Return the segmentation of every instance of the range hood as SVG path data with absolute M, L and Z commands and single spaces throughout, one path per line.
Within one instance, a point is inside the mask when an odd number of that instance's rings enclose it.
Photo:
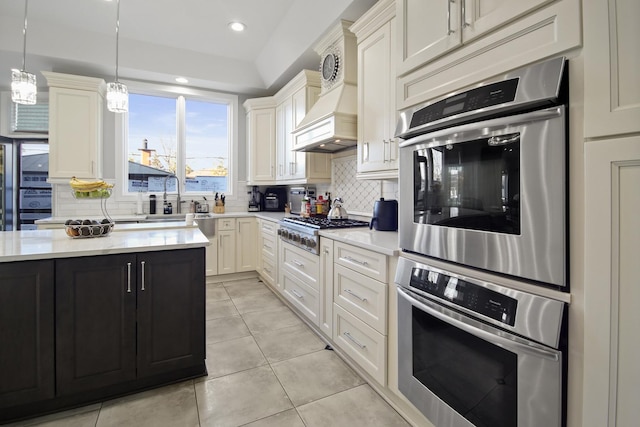
M 293 132 L 293 151 L 329 153 L 344 150 L 355 146 L 357 142 L 357 48 L 355 35 L 349 31 L 349 27 L 352 23 L 348 21 L 341 21 L 316 45 L 315 50 L 321 56 L 320 67 L 322 85 L 320 95 L 318 100 Z

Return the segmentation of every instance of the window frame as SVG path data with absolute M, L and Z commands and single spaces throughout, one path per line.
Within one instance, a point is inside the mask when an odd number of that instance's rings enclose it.
M 228 113 L 227 124 L 229 132 L 228 191 L 224 193 L 228 200 L 234 200 L 238 198 L 239 191 L 238 178 L 238 95 L 227 93 L 169 85 L 123 80 L 131 93 L 143 95 L 175 98 L 177 102 L 176 118 L 177 122 L 176 131 L 176 140 L 177 144 L 176 153 L 176 168 L 179 179 L 180 192 L 181 196 L 185 196 L 185 146 L 186 138 L 185 115 L 185 105 L 187 99 L 198 101 L 223 103 L 228 105 Z M 128 192 L 128 165 L 128 113 L 115 114 L 115 195 L 117 201 L 137 201 L 137 193 Z M 188 197 L 194 199 L 211 196 L 213 194 L 189 192 Z M 162 192 L 149 192 L 145 195 L 162 195 Z M 168 193 L 173 195 L 177 192 Z

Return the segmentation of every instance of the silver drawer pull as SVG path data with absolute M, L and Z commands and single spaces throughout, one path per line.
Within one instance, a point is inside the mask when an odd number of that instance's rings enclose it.
M 127 265 L 127 292 L 130 293 L 131 291 L 131 262 L 128 262 Z
M 355 263 L 365 266 L 369 265 L 367 261 L 361 261 L 353 258 L 349 256 L 344 257 L 345 260 Z
M 268 249 L 272 249 L 273 248 L 269 245 L 263 244 L 263 247 Z
M 345 289 L 345 292 L 349 294 L 362 301 L 363 302 L 367 302 L 367 298 L 364 298 L 358 295 L 349 289 Z
M 300 294 L 294 289 L 293 288 L 292 292 L 296 297 L 300 299 L 304 298 L 304 296 Z
M 145 291 L 145 261 L 141 261 L 141 277 L 142 281 L 141 286 L 141 291 Z
M 366 349 L 366 345 L 364 345 L 359 342 L 353 337 L 351 335 L 349 332 L 344 332 L 343 335 L 345 336 L 351 341 L 355 344 L 362 349 Z
M 292 263 L 299 267 L 304 268 L 304 264 L 296 260 L 292 260 Z
M 264 271 L 266 271 L 266 272 L 271 274 L 272 272 L 272 270 L 268 268 L 266 268 L 265 266 Z

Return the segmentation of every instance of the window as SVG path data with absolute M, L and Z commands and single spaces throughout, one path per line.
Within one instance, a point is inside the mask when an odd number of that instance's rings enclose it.
M 130 87 L 129 113 L 123 116 L 123 155 L 117 157 L 123 159 L 121 178 L 126 184 L 121 185 L 124 196 L 139 192 L 160 193 L 175 193 L 179 190 L 183 194 L 194 196 L 217 193 L 233 194 L 234 160 L 235 116 L 237 96 L 197 91 L 181 94 L 151 90 L 147 86 L 136 92 L 136 87 L 133 83 Z

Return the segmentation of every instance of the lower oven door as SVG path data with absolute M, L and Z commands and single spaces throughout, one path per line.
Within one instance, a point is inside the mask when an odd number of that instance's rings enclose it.
M 451 310 L 398 286 L 398 373 L 400 390 L 436 427 L 541 427 L 560 427 L 562 418 L 562 353 L 493 327 Z

